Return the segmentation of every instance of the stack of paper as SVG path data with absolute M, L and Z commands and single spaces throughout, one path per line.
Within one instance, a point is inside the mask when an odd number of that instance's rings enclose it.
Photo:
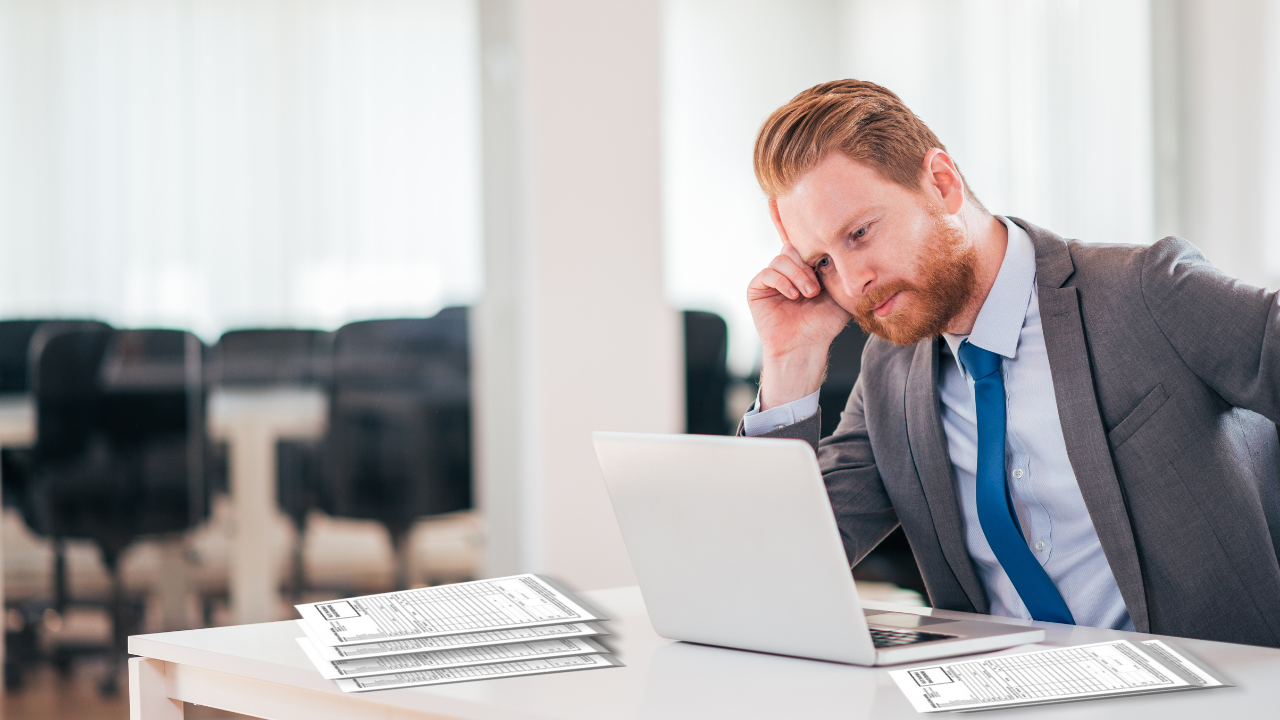
M 528 574 L 296 606 L 303 619 L 298 621 L 307 636 L 296 640 L 325 678 L 335 680 L 343 692 L 351 692 L 621 666 L 593 637 L 607 633 L 594 622 L 606 619 L 545 578 Z

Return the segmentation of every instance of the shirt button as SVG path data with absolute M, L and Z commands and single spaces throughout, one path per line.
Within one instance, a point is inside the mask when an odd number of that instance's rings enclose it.
M 1015 479 L 1020 479 L 1023 477 L 1024 473 L 1023 469 L 1015 469 L 1012 474 Z
M 1044 541 L 1037 541 L 1034 546 L 1036 551 L 1042 551 L 1045 549 L 1045 545 Z

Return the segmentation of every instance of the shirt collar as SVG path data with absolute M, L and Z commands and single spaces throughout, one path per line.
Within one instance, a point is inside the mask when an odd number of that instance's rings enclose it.
M 977 346 L 1010 359 L 1014 358 L 1035 280 L 1035 252 L 1031 239 L 1024 229 L 1003 216 L 995 216 L 1008 230 L 1007 247 L 995 281 L 977 317 L 972 332 L 968 335 L 943 334 L 952 355 L 958 358 L 958 347 L 965 339 Z

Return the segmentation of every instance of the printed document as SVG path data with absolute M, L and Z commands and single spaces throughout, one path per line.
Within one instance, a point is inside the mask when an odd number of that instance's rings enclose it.
M 321 659 L 308 638 L 296 638 L 299 644 L 326 679 L 337 679 L 345 677 L 357 677 L 505 662 L 530 659 L 606 653 L 606 649 L 586 638 L 567 638 L 518 643 L 375 657 L 347 659 L 332 662 Z
M 535 626 L 574 623 L 604 619 L 537 575 L 526 574 L 516 576 L 433 587 L 296 606 L 308 630 L 308 635 L 320 645 L 333 646 L 441 636 Z
M 1201 667 L 1162 641 L 1153 640 L 1134 643 L 1123 640 L 889 672 L 918 712 L 966 711 L 1168 691 L 1220 687 L 1225 685 Z
M 326 646 L 312 638 L 312 649 L 324 660 L 332 662 L 351 658 L 372 657 L 451 649 L 487 646 L 556 638 L 594 636 L 608 634 L 606 630 L 592 623 L 575 623 L 571 624 L 542 626 L 434 637 L 340 646 Z M 310 636 L 310 625 L 298 619 L 297 624 Z
M 608 655 L 581 655 L 568 657 L 528 660 L 454 668 L 340 679 L 335 682 L 343 692 L 356 692 L 426 685 L 433 685 L 499 678 L 622 666 L 620 662 Z

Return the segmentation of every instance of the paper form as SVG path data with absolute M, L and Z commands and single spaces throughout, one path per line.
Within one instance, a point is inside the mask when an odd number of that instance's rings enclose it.
M 526 574 L 516 576 L 433 587 L 295 606 L 308 627 L 308 635 L 320 645 L 332 646 L 450 635 L 544 625 L 553 625 L 606 619 L 583 606 L 539 576 Z
M 582 655 L 569 657 L 531 660 L 425 671 L 340 679 L 335 682 L 343 692 L 360 692 L 383 689 L 474 681 L 479 680 L 623 666 L 620 662 L 608 655 Z
M 434 637 L 340 646 L 324 646 L 313 638 L 312 648 L 324 660 L 332 662 L 352 658 L 384 656 L 447 649 L 499 645 L 552 638 L 593 636 L 609 634 L 606 630 L 592 623 L 576 623 L 572 624 L 542 626 Z M 311 639 L 310 628 L 304 621 L 298 620 L 298 624 Z
M 358 677 L 513 661 L 539 658 L 608 653 L 606 649 L 586 638 L 567 638 L 501 645 L 454 649 L 398 655 L 348 659 L 332 662 L 321 659 L 307 638 L 296 638 L 299 644 L 326 679 L 337 679 L 345 677 Z
M 1160 640 L 1143 641 L 1137 645 L 1124 640 L 895 671 L 889 673 L 918 712 L 965 711 L 1167 691 L 1218 687 L 1226 685 Z

